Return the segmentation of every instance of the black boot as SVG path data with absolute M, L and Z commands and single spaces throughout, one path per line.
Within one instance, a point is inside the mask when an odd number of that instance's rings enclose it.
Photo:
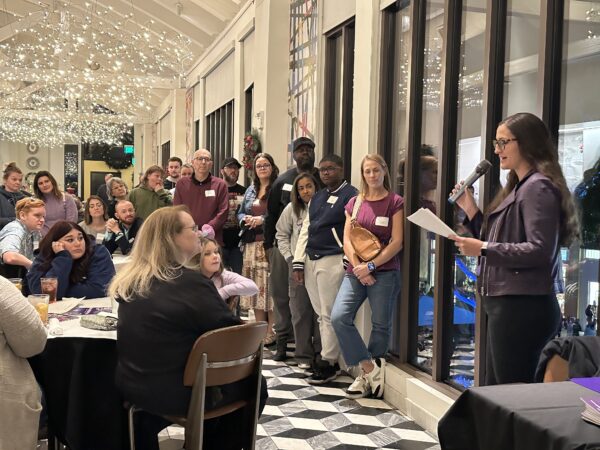
M 283 339 L 279 337 L 277 339 L 276 350 L 276 354 L 271 358 L 275 361 L 285 361 L 287 358 L 286 349 L 287 351 L 287 341 L 284 337 Z

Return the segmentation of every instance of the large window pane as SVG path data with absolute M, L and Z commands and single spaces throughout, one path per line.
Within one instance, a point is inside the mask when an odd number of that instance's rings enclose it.
M 435 202 L 437 187 L 438 156 L 441 150 L 441 128 L 442 120 L 440 108 L 440 90 L 442 71 L 443 42 L 441 37 L 444 21 L 444 3 L 439 1 L 428 1 L 424 56 L 423 97 L 422 138 L 422 145 L 420 151 L 420 158 L 419 185 L 411 187 L 419 190 L 420 206 L 429 209 L 435 213 L 438 209 Z M 420 251 L 418 264 L 419 276 L 419 295 L 417 337 L 417 357 L 413 363 L 427 371 L 431 370 L 433 341 L 433 323 L 434 303 L 433 294 L 435 274 L 435 235 L 421 229 L 420 234 Z
M 406 111 L 407 99 L 408 65 L 410 36 L 411 26 L 410 28 L 409 1 L 401 10 L 395 4 L 384 13 L 390 16 L 390 20 L 385 22 L 385 26 L 390 28 L 383 34 L 390 37 L 393 53 L 382 62 L 382 68 L 383 78 L 391 76 L 390 91 L 385 93 L 382 102 L 387 102 L 391 100 L 391 106 L 385 113 L 381 119 L 386 127 L 383 141 L 389 144 L 389 152 L 384 150 L 389 156 L 390 175 L 395 182 L 397 191 L 400 195 L 404 195 L 404 161 L 406 156 L 407 138 L 406 128 L 407 122 Z M 389 350 L 392 354 L 398 355 L 400 339 L 399 328 L 399 301 L 394 304 L 392 328 Z M 390 43 L 382 42 L 387 50 Z
M 459 99 L 457 113 L 457 172 L 455 180 L 465 179 L 483 157 L 481 142 L 481 125 L 483 94 L 483 69 L 486 17 L 484 0 L 464 0 L 462 8 L 461 33 L 461 67 L 459 75 Z M 475 292 L 477 258 L 463 256 L 454 248 L 455 252 L 453 261 L 454 265 L 452 300 L 454 306 L 452 334 L 452 353 L 449 372 L 449 381 L 458 386 L 466 388 L 473 385 L 474 377 L 474 354 L 476 297 Z M 456 208 L 454 229 L 464 236 L 469 235 L 468 230 L 462 226 L 464 214 L 460 208 Z M 479 182 L 474 185 L 475 198 L 479 199 Z
M 508 0 L 505 59 L 503 117 L 519 112 L 536 112 L 538 83 L 538 74 L 540 14 L 540 0 Z
M 570 322 L 562 334 L 572 334 L 573 322 L 579 321 L 584 334 L 596 334 L 597 307 L 600 293 L 599 285 L 600 235 L 600 123 L 600 93 L 597 88 L 600 63 L 600 18 L 598 6 L 591 3 L 571 0 L 565 2 L 565 25 L 563 37 L 563 61 L 560 123 L 558 152 L 561 165 L 569 187 L 573 194 L 577 206 L 581 228 L 581 240 L 562 252 L 566 285 L 564 297 L 560 298 L 565 316 Z

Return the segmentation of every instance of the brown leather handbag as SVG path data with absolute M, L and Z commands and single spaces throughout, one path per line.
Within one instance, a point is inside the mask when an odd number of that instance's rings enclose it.
M 357 219 L 358 212 L 362 203 L 362 197 L 359 193 L 356 198 L 351 218 L 351 228 L 349 236 L 353 248 L 356 255 L 361 261 L 365 262 L 373 260 L 382 251 L 383 246 L 377 237 L 370 231 L 358 224 Z

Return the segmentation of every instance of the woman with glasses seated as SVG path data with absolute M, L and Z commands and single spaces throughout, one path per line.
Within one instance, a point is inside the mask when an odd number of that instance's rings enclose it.
M 23 275 L 27 269 L 31 267 L 34 256 L 34 241 L 39 240 L 41 230 L 45 220 L 45 206 L 43 201 L 35 198 L 28 197 L 22 199 L 17 202 L 15 210 L 17 218 L 5 226 L 0 232 L 0 254 L 2 271 L 5 276 L 15 276 Z
M 115 206 L 118 201 L 127 200 L 129 196 L 129 192 L 127 187 L 122 179 L 117 177 L 113 177 L 107 181 L 107 186 L 108 208 L 107 207 L 108 218 L 115 218 Z
M 229 310 L 212 281 L 196 270 L 186 267 L 192 258 L 200 252 L 198 229 L 186 206 L 158 209 L 146 219 L 136 238 L 136 243 L 131 253 L 131 265 L 135 270 L 119 272 L 111 284 L 109 291 L 119 302 L 119 322 L 117 332 L 118 363 L 116 374 L 117 385 L 126 400 L 143 410 L 134 413 L 136 448 L 148 450 L 159 450 L 157 433 L 171 423 L 162 416 L 186 416 L 192 389 L 183 385 L 183 375 L 187 359 L 195 342 L 202 334 L 215 329 L 237 325 L 241 323 Z M 205 423 L 204 448 L 241 448 L 234 443 L 240 432 L 240 411 Z M 244 381 L 210 389 L 206 407 L 210 409 L 240 397 L 247 386 Z M 266 400 L 266 385 L 263 384 L 263 398 L 261 402 L 261 412 Z
M 27 286 L 30 293 L 41 294 L 40 278 L 58 278 L 57 297 L 58 301 L 64 297 L 85 297 L 89 299 L 105 297 L 108 285 L 115 274 L 114 266 L 109 251 L 101 244 L 93 244 L 88 234 L 76 223 L 64 221 L 59 221 L 52 227 L 41 241 L 39 247 L 39 253 L 36 257 L 27 275 Z
M 577 222 L 574 204 L 557 158 L 557 153 L 548 128 L 539 118 L 529 113 L 518 113 L 503 120 L 497 128 L 494 145 L 501 169 L 509 170 L 506 184 L 498 193 L 484 213 L 480 211 L 470 191 L 466 190 L 455 203 L 466 213 L 466 221 L 475 238 L 451 236 L 462 255 L 479 257 L 478 291 L 482 294 L 482 303 L 488 322 L 486 385 L 525 382 L 533 382 L 537 363 L 544 346 L 556 334 L 560 320 L 560 311 L 555 294 L 563 291 L 560 246 L 568 246 L 577 234 Z

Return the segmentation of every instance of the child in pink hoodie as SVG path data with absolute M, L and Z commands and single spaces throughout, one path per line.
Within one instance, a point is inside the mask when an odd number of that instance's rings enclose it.
M 251 296 L 258 293 L 258 287 L 253 281 L 236 273 L 224 269 L 222 260 L 220 247 L 214 238 L 214 232 L 211 226 L 205 225 L 202 227 L 201 240 L 201 252 L 195 257 L 193 262 L 197 264 L 202 274 L 212 280 L 222 298 L 226 301 L 231 298 L 242 295 L 247 296 Z

